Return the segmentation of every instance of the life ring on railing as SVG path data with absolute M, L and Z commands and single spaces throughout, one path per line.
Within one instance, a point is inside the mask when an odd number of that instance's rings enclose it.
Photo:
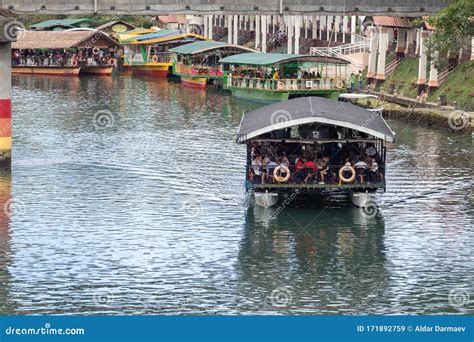
M 344 85 L 342 81 L 340 80 L 339 79 L 336 83 L 336 87 L 339 89 L 343 88 Z
M 98 49 L 100 48 L 94 47 L 93 50 L 92 49 L 94 55 L 98 54 L 100 50 Z
M 78 63 L 77 59 L 73 58 L 71 58 L 70 62 L 71 66 L 75 67 L 79 64 Z
M 278 81 L 277 84 L 277 90 L 284 90 L 284 83 L 282 81 Z
M 346 183 L 350 183 L 354 181 L 356 176 L 356 172 L 354 168 L 351 166 L 346 165 L 346 166 L 341 167 L 341 168 L 339 171 L 339 176 L 340 180 Z M 344 177 L 344 172 L 346 171 L 350 171 L 351 173 L 351 177 L 348 178 Z
M 282 183 L 288 181 L 290 177 L 290 171 L 288 167 L 284 165 L 278 165 L 274 170 L 273 174 L 274 178 L 277 182 Z M 285 173 L 286 173 L 285 177 L 279 175 L 280 171 L 281 170 Z
M 157 55 L 153 55 L 155 56 L 152 56 L 151 60 L 153 61 L 151 62 L 157 63 L 158 61 L 159 60 Z

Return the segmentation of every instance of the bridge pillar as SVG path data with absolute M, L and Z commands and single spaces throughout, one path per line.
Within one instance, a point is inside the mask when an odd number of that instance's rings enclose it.
M 298 16 L 294 17 L 294 27 L 295 31 L 294 44 L 294 54 L 299 54 L 299 50 L 300 44 L 299 44 L 301 32 L 301 26 L 302 18 L 300 15 L 296 15 Z
M 378 39 L 377 27 L 373 26 L 368 27 L 368 28 L 370 40 L 369 43 L 370 43 L 370 47 L 368 63 L 368 69 L 367 76 L 368 83 L 374 79 L 375 78 L 376 68 L 377 55 Z
M 439 87 L 438 74 L 438 70 L 435 65 L 434 60 L 431 60 L 430 63 L 430 70 L 428 86 L 428 90 L 431 92 L 435 89 Z M 435 54 L 436 58 L 438 56 L 438 52 L 436 50 Z
M 255 24 L 255 49 L 259 51 L 261 51 L 260 42 L 260 36 L 261 28 L 260 19 L 261 19 L 260 15 L 256 15 Z
M 357 20 L 357 16 L 352 16 L 351 19 L 351 43 L 355 43 L 356 27 Z
M 386 59 L 388 39 L 388 28 L 386 27 L 380 27 L 379 34 L 379 41 L 378 58 L 378 62 L 377 73 L 375 77 L 377 81 L 384 81 L 385 79 L 385 73 Z
M 322 38 L 323 24 L 323 18 L 322 16 L 318 16 L 319 24 L 319 39 L 321 42 Z
M 287 52 L 288 54 L 292 54 L 293 52 L 293 31 L 294 33 L 293 24 L 293 18 L 292 16 L 288 16 L 287 19 L 287 35 L 288 39 L 287 44 Z
M 348 28 L 348 16 L 344 16 L 343 19 L 343 31 L 342 29 L 343 37 L 343 43 L 346 43 L 346 35 Z
M 413 52 L 417 55 L 420 55 L 421 37 L 421 33 L 420 29 L 416 29 L 416 36 L 415 40 L 416 40 L 415 48 L 415 52 Z
M 405 55 L 407 36 L 408 36 L 407 31 L 406 29 L 399 29 L 398 32 L 397 44 L 396 49 L 396 53 L 398 57 L 402 57 Z
M 474 36 L 472 37 L 471 38 L 471 55 L 470 60 L 473 61 L 474 59 Z
M 239 26 L 238 27 L 239 21 L 239 17 L 238 15 L 234 15 L 233 18 L 233 44 L 238 44 L 238 40 Z
M 267 15 L 263 15 L 261 18 L 262 30 L 262 40 L 261 44 L 262 48 L 261 52 L 265 53 L 267 49 L 267 31 L 268 27 L 267 22 Z
M 335 40 L 333 41 L 337 42 L 338 40 L 338 34 L 339 34 L 341 30 L 340 29 L 340 15 L 336 15 L 338 16 L 335 16 L 335 23 L 334 27 L 335 35 Z
M 232 22 L 233 17 L 232 15 L 228 15 L 227 18 L 228 37 L 228 43 L 231 44 L 232 44 L 232 39 L 233 35 L 232 30 L 233 25 Z
M 420 34 L 419 61 L 418 75 L 417 86 L 417 91 L 418 95 L 419 95 L 426 90 L 427 65 L 427 53 L 426 40 L 428 37 L 428 31 L 421 30 Z
M 204 37 L 208 37 L 208 17 L 207 15 L 203 15 L 202 20 L 203 18 L 203 35 Z
M 405 55 L 410 55 L 415 53 L 414 49 L 414 45 L 413 41 L 415 40 L 415 30 L 413 29 L 408 29 L 407 32 L 406 44 Z
M 208 17 L 209 21 L 208 28 L 208 38 L 213 39 L 213 24 L 214 22 L 213 17 L 214 17 L 213 15 L 209 15 Z
M 0 16 L 0 167 L 5 168 L 9 168 L 11 164 L 11 129 L 12 124 L 11 120 L 12 116 L 11 109 L 11 42 L 16 40 L 16 36 L 12 36 L 9 34 L 11 25 L 11 20 Z M 12 35 L 17 34 L 14 31 Z

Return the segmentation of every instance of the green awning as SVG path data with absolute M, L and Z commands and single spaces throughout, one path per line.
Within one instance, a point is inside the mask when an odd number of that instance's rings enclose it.
M 220 63 L 225 64 L 255 65 L 262 66 L 267 66 L 289 62 L 295 61 L 300 62 L 326 63 L 339 64 L 348 64 L 349 62 L 338 58 L 318 56 L 314 55 L 281 54 L 277 53 L 245 53 L 227 57 L 220 60 Z
M 212 41 L 199 41 L 188 44 L 182 45 L 171 49 L 168 51 L 180 54 L 195 54 L 210 50 L 227 47 L 232 47 L 237 49 L 241 49 L 243 51 L 255 51 L 251 49 L 243 46 L 230 44 L 222 42 Z

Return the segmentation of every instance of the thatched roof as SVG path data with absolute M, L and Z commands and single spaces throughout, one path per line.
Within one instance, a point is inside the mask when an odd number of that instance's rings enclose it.
M 12 44 L 12 49 L 64 49 L 76 47 L 113 47 L 117 45 L 115 41 L 103 32 L 86 30 L 87 31 L 24 31 L 19 34 L 17 41 Z

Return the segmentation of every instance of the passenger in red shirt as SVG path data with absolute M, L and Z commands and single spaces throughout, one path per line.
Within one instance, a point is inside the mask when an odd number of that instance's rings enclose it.
M 317 166 L 314 160 L 312 159 L 308 159 L 304 164 L 305 169 L 307 174 L 305 179 L 304 182 L 305 183 L 306 183 L 311 180 L 313 180 L 316 174 L 317 170 Z

